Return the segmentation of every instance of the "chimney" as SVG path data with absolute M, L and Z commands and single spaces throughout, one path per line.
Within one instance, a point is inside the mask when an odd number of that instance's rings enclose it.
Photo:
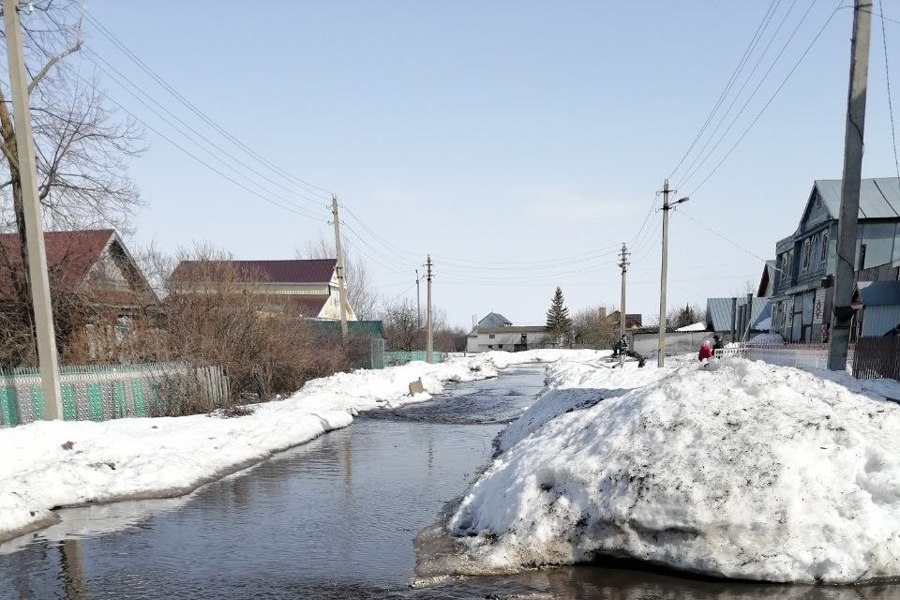
M 607 310 L 605 307 L 601 306 L 598 310 L 598 315 L 600 320 L 606 319 L 607 315 Z

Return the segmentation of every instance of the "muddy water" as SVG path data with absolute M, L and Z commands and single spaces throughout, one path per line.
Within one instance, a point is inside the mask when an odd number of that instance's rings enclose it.
M 63 511 L 61 524 L 35 535 L 0 546 L 0 598 L 55 598 L 74 600 L 133 598 L 159 599 L 266 598 L 497 598 L 736 599 L 767 597 L 797 599 L 899 598 L 899 587 L 813 588 L 700 581 L 624 567 L 598 566 L 541 570 L 510 577 L 417 580 L 414 542 L 467 487 L 492 454 L 492 441 L 504 423 L 516 417 L 541 389 L 543 376 L 539 366 L 513 368 L 498 379 L 458 387 L 442 398 L 402 409 L 360 416 L 351 427 L 329 434 L 249 470 L 203 488 L 189 497 L 167 501 L 147 501 Z M 427 562 L 431 548 L 420 540 L 419 559 Z

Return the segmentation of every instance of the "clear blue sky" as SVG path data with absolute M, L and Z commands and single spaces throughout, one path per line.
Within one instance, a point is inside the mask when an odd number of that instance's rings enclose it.
M 641 236 L 636 236 L 665 177 L 671 173 L 713 107 L 770 6 L 775 9 L 762 40 L 722 108 L 723 114 L 769 40 L 774 40 L 719 130 L 720 136 L 761 79 L 762 85 L 716 150 L 688 181 L 684 181 L 704 136 L 672 181 L 679 195 L 692 194 L 684 211 L 758 257 L 773 258 L 775 242 L 793 232 L 814 179 L 841 177 L 852 9 L 840 9 L 764 114 L 718 170 L 696 190 L 757 115 L 840 3 L 822 0 L 683 2 L 428 2 L 416 1 L 248 2 L 214 1 L 138 3 L 94 0 L 87 10 L 150 67 L 224 129 L 287 172 L 330 191 L 389 246 L 376 239 L 350 213 L 344 215 L 351 254 L 364 256 L 383 295 L 415 298 L 414 271 L 430 252 L 435 258 L 434 298 L 453 324 L 468 326 L 473 316 L 497 310 L 518 324 L 541 323 L 557 284 L 562 287 L 571 312 L 597 304 L 619 305 L 619 273 L 613 251 L 625 241 L 633 248 L 627 309 L 654 321 L 659 310 L 659 212 L 653 212 Z M 301 195 L 288 193 L 238 166 L 223 167 L 184 136 L 128 95 L 106 73 L 98 73 L 107 93 L 163 133 L 267 197 L 281 196 L 317 216 L 313 219 L 272 206 L 198 163 L 148 129 L 148 151 L 133 163 L 132 173 L 148 206 L 135 216 L 134 246 L 154 241 L 165 251 L 205 240 L 246 259 L 291 258 L 311 240 L 331 235 L 324 198 L 286 180 L 222 138 L 142 72 L 89 22 L 86 28 L 88 46 L 186 122 L 255 169 Z M 760 277 L 763 263 L 676 212 L 671 222 L 669 307 L 703 302 L 707 296 L 729 296 Z M 880 20 L 874 17 L 864 176 L 895 176 Z M 900 23 L 886 22 L 896 109 L 900 113 Z M 764 73 L 799 24 L 796 34 L 766 78 Z M 900 7 L 889 1 L 885 15 L 900 21 Z

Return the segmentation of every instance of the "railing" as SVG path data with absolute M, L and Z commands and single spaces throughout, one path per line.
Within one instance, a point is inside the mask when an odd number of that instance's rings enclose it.
M 129 417 L 141 417 L 164 414 L 169 396 L 177 390 L 184 391 L 186 381 L 190 382 L 189 393 L 211 406 L 221 406 L 229 396 L 227 379 L 220 367 L 192 367 L 178 363 L 155 363 L 142 365 L 60 366 L 61 400 L 64 420 L 90 420 L 99 421 Z M 43 419 L 45 415 L 43 391 L 39 369 L 19 368 L 10 370 L 0 370 L 0 427 L 8 427 Z
M 384 352 L 384 366 L 395 366 L 405 364 L 414 361 L 426 361 L 426 351 L 400 351 Z M 440 352 L 432 352 L 433 363 L 439 363 L 444 361 L 445 355 Z
M 828 344 L 806 344 L 802 343 L 792 344 L 755 344 L 749 343 L 734 347 L 719 349 L 715 351 L 715 356 L 719 358 L 740 357 L 752 360 L 760 360 L 772 364 L 802 368 L 812 368 L 823 369 L 828 367 Z M 848 349 L 848 365 L 852 365 L 854 360 L 855 348 L 852 344 Z

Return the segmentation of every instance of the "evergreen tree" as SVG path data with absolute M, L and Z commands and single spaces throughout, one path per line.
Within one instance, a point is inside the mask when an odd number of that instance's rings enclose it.
M 553 298 L 551 302 L 551 306 L 547 313 L 546 327 L 552 338 L 557 339 L 562 338 L 571 330 L 572 322 L 568 315 L 568 310 L 564 305 L 564 298 L 561 288 L 557 287 Z

